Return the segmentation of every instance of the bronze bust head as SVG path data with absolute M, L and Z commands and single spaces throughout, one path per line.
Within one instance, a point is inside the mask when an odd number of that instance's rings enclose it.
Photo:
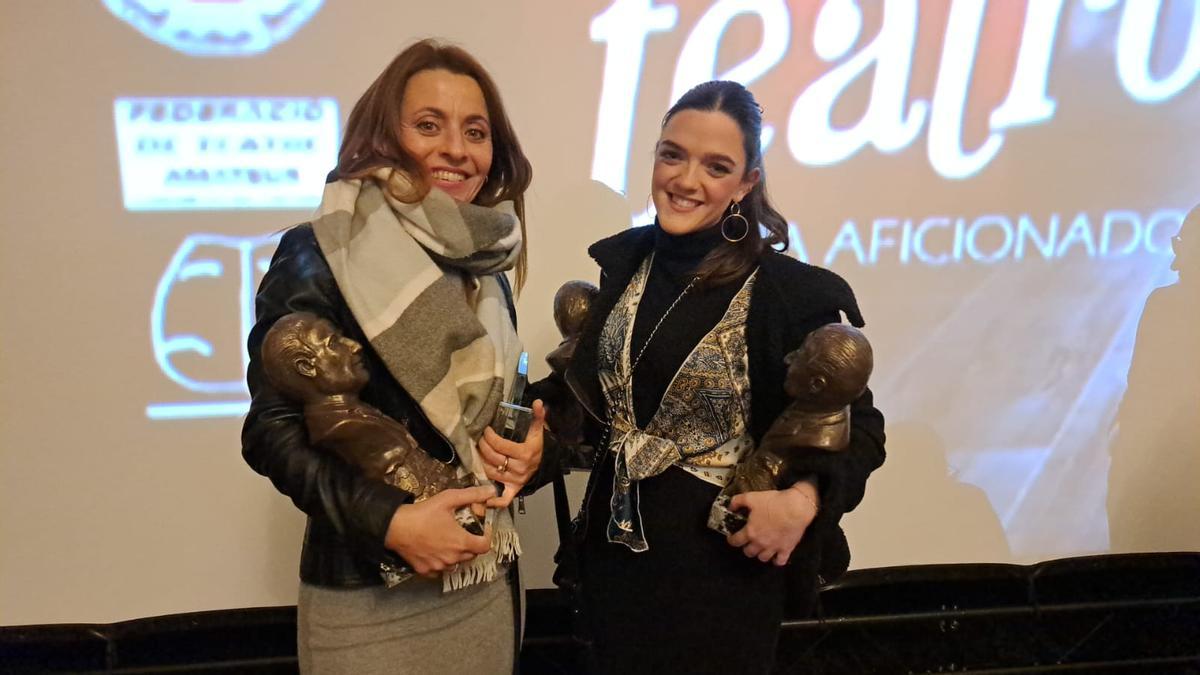
M 599 291 L 593 284 L 577 280 L 565 283 L 555 294 L 553 305 L 553 314 L 556 325 L 563 338 L 559 346 L 548 354 L 546 359 L 552 370 L 560 375 L 564 372 L 573 354 L 579 338 L 582 333 L 591 302 Z
M 456 467 L 439 461 L 422 450 L 406 427 L 376 408 L 359 400 L 358 393 L 369 381 L 369 372 L 364 363 L 361 345 L 344 335 L 329 321 L 307 311 L 284 315 L 269 329 L 261 348 L 265 375 L 284 395 L 304 405 L 304 415 L 310 443 L 336 453 L 369 476 L 413 494 L 416 501 L 422 501 L 445 489 L 474 486 L 476 480 L 469 474 L 460 476 Z M 456 512 L 456 517 L 465 528 L 475 534 L 483 534 L 483 526 L 467 506 Z M 408 572 L 385 569 L 385 578 L 407 578 Z
M 745 525 L 745 516 L 728 509 L 732 496 L 740 493 L 785 488 L 780 482 L 787 468 L 789 455 L 802 450 L 837 452 L 846 449 L 850 438 L 850 404 L 864 392 L 873 368 L 873 352 L 864 334 L 856 328 L 843 324 L 828 324 L 812 331 L 798 348 L 784 358 L 788 367 L 784 389 L 792 401 L 772 424 L 756 448 L 739 462 L 729 483 L 717 498 L 710 512 L 708 527 L 728 535 Z
M 545 357 L 552 373 L 548 380 L 553 380 L 557 389 L 548 399 L 547 424 L 565 446 L 577 448 L 582 441 L 583 409 L 573 395 L 567 391 L 564 376 L 583 331 L 591 304 L 599 291 L 596 286 L 588 282 L 576 280 L 563 284 L 555 294 L 553 304 L 553 315 L 555 323 L 562 337 L 560 344 Z
M 831 412 L 842 409 L 864 392 L 873 368 L 873 351 L 865 336 L 858 329 L 846 324 L 828 324 L 811 332 L 798 349 L 784 357 L 788 368 L 784 391 L 794 400 L 793 405 L 814 412 Z
M 289 397 L 307 404 L 319 403 L 333 396 L 355 396 L 368 381 L 369 375 L 362 359 L 362 347 L 355 341 L 343 336 L 331 322 L 308 312 L 299 312 L 280 317 L 267 333 L 262 344 L 264 371 L 269 380 Z

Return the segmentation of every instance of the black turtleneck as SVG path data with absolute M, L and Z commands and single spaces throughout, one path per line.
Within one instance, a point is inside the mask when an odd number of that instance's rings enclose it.
M 649 424 L 677 371 L 698 343 L 722 318 L 730 302 L 744 283 L 749 272 L 732 282 L 709 288 L 692 288 L 664 320 L 648 346 L 633 375 L 633 400 L 637 426 L 643 429 Z M 723 238 L 719 226 L 680 236 L 672 236 L 656 226 L 653 262 L 644 294 L 639 305 L 633 327 L 630 360 L 635 359 L 659 320 L 692 279 L 696 269 L 705 256 L 717 246 L 731 245 Z

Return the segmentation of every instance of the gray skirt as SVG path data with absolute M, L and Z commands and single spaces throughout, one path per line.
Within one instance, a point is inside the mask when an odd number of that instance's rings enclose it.
M 298 654 L 301 673 L 318 675 L 347 673 L 364 674 L 381 673 L 509 675 L 513 670 L 515 632 L 512 593 L 506 574 L 498 580 L 443 594 L 441 579 L 413 578 L 391 589 L 380 587 L 342 589 L 300 584 L 298 602 Z

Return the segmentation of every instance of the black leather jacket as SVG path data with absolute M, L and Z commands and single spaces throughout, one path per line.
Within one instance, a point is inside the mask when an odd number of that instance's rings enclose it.
M 285 397 L 265 379 L 261 362 L 261 345 L 266 332 L 282 315 L 305 310 L 332 321 L 348 337 L 366 346 L 368 342 L 352 315 L 319 248 L 310 224 L 294 227 L 284 234 L 256 296 L 256 323 L 248 337 L 249 363 L 247 379 L 252 401 L 242 430 L 242 455 L 255 471 L 269 478 L 278 490 L 289 497 L 308 517 L 300 566 L 300 579 L 309 584 L 344 587 L 380 584 L 379 562 L 399 563 L 399 558 L 383 546 L 386 532 L 396 508 L 412 501 L 412 494 L 367 478 L 335 454 L 309 446 L 301 405 Z M 429 425 L 413 399 L 396 382 L 374 351 L 368 348 L 362 352 L 370 377 L 359 398 L 406 425 L 422 448 L 443 462 L 455 461 L 449 443 Z

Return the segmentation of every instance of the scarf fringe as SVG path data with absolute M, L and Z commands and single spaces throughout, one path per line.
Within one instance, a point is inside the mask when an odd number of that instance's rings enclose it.
M 443 573 L 443 593 L 449 593 L 478 583 L 494 581 L 498 577 L 499 565 L 512 563 L 522 555 L 519 539 L 514 528 L 506 531 L 494 531 L 492 549 L 486 553 Z M 385 563 L 380 563 L 380 571 L 386 587 L 390 589 L 414 577 L 415 573 L 406 567 L 398 567 Z
M 497 530 L 493 539 L 493 548 L 486 553 L 443 573 L 443 593 L 455 591 L 478 583 L 494 581 L 498 577 L 499 565 L 512 563 L 522 554 L 515 529 L 501 532 Z

